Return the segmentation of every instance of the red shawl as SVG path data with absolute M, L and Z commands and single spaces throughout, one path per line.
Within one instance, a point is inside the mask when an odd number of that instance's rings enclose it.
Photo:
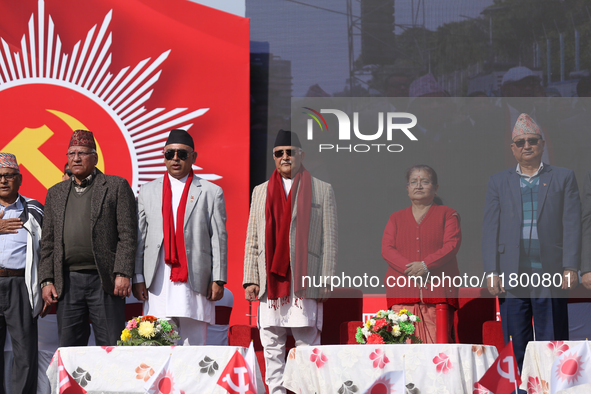
M 297 214 L 295 256 L 294 272 L 297 279 L 295 285 L 296 292 L 302 289 L 301 277 L 307 273 L 308 241 L 312 192 L 310 173 L 302 166 L 293 180 L 289 195 L 286 197 L 280 174 L 275 169 L 268 183 L 265 210 L 266 225 L 265 230 L 265 237 L 267 269 L 267 284 L 268 300 L 274 300 L 281 299 L 286 302 L 290 294 L 291 273 L 290 266 L 290 250 L 289 237 L 292 214 L 292 206 L 296 202 Z M 297 196 L 297 201 L 293 201 L 293 196 Z
M 172 208 L 172 193 L 169 175 L 165 173 L 163 184 L 163 204 L 162 208 L 165 256 L 165 263 L 171 265 L 171 273 L 170 280 L 173 282 L 187 282 L 188 278 L 188 268 L 185 245 L 184 234 L 184 219 L 189 189 L 194 175 L 192 169 L 185 184 L 180 202 L 177 211 L 177 221 L 175 230 L 173 213 Z

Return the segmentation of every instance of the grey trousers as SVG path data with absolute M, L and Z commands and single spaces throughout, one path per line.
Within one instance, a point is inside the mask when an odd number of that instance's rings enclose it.
M 63 295 L 57 304 L 57 315 L 59 342 L 60 347 L 77 346 L 87 346 L 90 333 L 90 326 L 89 319 L 92 323 L 95 335 L 96 346 L 115 346 L 125 326 L 125 299 L 107 294 L 103 289 L 98 272 L 90 270 L 77 272 L 65 272 L 64 281 Z
M 282 386 L 283 380 L 283 374 L 285 366 L 285 356 L 287 335 L 290 331 L 294 338 L 296 346 L 315 345 L 320 345 L 321 331 L 315 327 L 279 327 L 275 326 L 273 327 L 259 328 L 261 343 L 264 349 L 264 357 L 266 369 L 265 381 L 269 389 L 269 394 L 286 394 L 286 389 Z
M 14 359 L 12 371 L 12 393 L 24 394 L 35 393 L 37 389 L 38 369 L 38 351 L 37 318 L 32 318 L 32 312 L 24 277 L 0 277 L 0 345 L 4 348 L 7 328 L 11 336 Z M 4 394 L 4 354 L 0 358 L 0 393 Z

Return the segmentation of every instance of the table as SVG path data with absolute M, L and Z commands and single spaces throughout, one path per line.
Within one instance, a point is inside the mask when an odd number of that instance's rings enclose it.
M 226 394 L 225 390 L 216 384 L 227 363 L 238 349 L 245 356 L 247 348 L 228 346 L 197 346 L 113 347 L 90 347 L 79 347 L 59 348 L 64 367 L 89 394 L 110 393 L 124 394 L 131 393 L 145 393 L 143 386 L 150 376 L 150 371 L 157 373 L 170 355 L 174 386 L 188 394 L 193 393 L 213 393 Z M 50 381 L 52 393 L 58 393 L 58 357 L 54 356 L 47 370 L 47 375 Z M 259 394 L 265 392 L 258 364 L 256 368 Z
M 527 346 L 522 369 L 521 377 L 522 383 L 520 388 L 525 390 L 529 393 L 543 394 L 550 393 L 550 386 L 551 368 L 554 361 L 561 355 L 584 341 L 530 341 Z M 591 392 L 591 384 L 585 384 L 561 391 L 560 394 L 573 394 L 577 393 L 586 394 Z
M 495 360 L 498 355 L 497 349 L 493 346 L 458 344 L 411 344 L 389 345 L 365 345 L 304 346 L 292 349 L 289 353 L 284 375 L 284 387 L 301 394 L 312 393 L 337 393 L 350 394 L 355 392 L 351 386 L 356 386 L 358 392 L 362 392 L 381 375 L 387 371 L 402 370 L 404 365 L 406 383 L 411 392 L 424 394 L 437 393 L 473 393 L 476 383 Z

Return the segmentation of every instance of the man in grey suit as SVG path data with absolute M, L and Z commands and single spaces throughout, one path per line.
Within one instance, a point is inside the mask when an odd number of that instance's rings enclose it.
M 280 130 L 275 141 L 273 155 L 276 166 L 270 180 L 256 187 L 253 192 L 247 234 L 243 283 L 246 300 L 253 301 L 259 298 L 258 324 L 266 365 L 266 380 L 270 393 L 285 393 L 282 383 L 285 355 L 286 334 L 291 331 L 297 345 L 319 345 L 322 326 L 322 303 L 327 297 L 326 287 L 311 287 L 304 277 L 315 278 L 314 283 L 335 273 L 338 245 L 336 203 L 331 185 L 312 177 L 302 164 L 305 155 L 297 135 L 290 131 Z
M 487 286 L 491 294 L 504 296 L 499 299 L 505 343 L 513 336 L 513 347 L 519 368 L 522 364 L 527 342 L 533 340 L 532 317 L 535 321 L 536 340 L 568 340 L 568 316 L 567 312 L 568 290 L 577 286 L 581 241 L 580 202 L 577 184 L 573 171 L 542 163 L 544 144 L 540 129 L 533 119 L 526 114 L 520 114 L 513 131 L 511 149 L 518 163 L 516 168 L 511 168 L 490 177 L 487 191 L 484 215 L 482 243 L 483 263 L 487 275 Z
M 98 160 L 93 132 L 77 129 L 72 135 L 67 154 L 72 177 L 50 188 L 46 196 L 39 274 L 45 308 L 57 302 L 57 317 L 60 346 L 86 346 L 90 333 L 89 318 L 93 322 L 96 344 L 100 346 L 115 346 L 125 325 L 125 297 L 130 295 L 135 253 L 137 240 L 137 220 L 134 195 L 127 181 L 120 177 L 104 174 L 96 168 Z
M 194 175 L 192 168 L 197 156 L 192 137 L 184 130 L 171 130 L 164 148 L 164 161 L 168 171 L 163 177 L 142 186 L 138 198 L 138 210 L 139 228 L 133 291 L 135 298 L 144 302 L 144 313 L 161 318 L 173 318 L 179 327 L 179 333 L 185 345 L 206 345 L 207 325 L 215 323 L 215 301 L 222 298 L 227 277 L 227 249 L 226 212 L 223 192 L 220 187 Z

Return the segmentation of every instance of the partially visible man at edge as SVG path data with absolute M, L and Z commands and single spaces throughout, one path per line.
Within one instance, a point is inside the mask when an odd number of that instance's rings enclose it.
M 482 248 L 484 270 L 488 273 L 487 280 L 488 289 L 492 296 L 500 295 L 499 300 L 505 343 L 509 342 L 511 335 L 517 364 L 521 370 L 527 343 L 534 338 L 533 329 L 537 340 L 568 340 L 569 336 L 567 307 L 569 290 L 577 286 L 581 244 L 581 211 L 578 187 L 573 170 L 550 165 L 542 161 L 545 143 L 540 128 L 528 114 L 522 113 L 513 128 L 511 150 L 518 165 L 490 176 L 486 198 L 483 225 Z M 542 280 L 547 273 L 552 279 L 557 275 L 562 276 L 561 287 L 546 285 L 531 286 L 536 275 Z M 528 285 L 519 288 L 510 278 L 528 276 Z M 532 316 L 536 326 L 532 328 Z M 504 282 L 499 275 L 504 273 Z
M 12 371 L 12 393 L 28 394 L 37 392 L 38 370 L 38 340 L 37 317 L 41 311 L 42 303 L 37 276 L 37 266 L 39 259 L 39 245 L 43 215 L 43 205 L 37 201 L 20 195 L 19 190 L 23 179 L 15 156 L 9 153 L 0 153 L 0 309 L 0 345 L 3 350 L 7 329 L 11 338 L 14 357 Z M 0 391 L 4 393 L 4 359 L 3 354 L 0 358 Z M 45 308 L 41 314 L 47 313 Z
M 98 158 L 93 132 L 77 129 L 72 135 L 67 154 L 72 177 L 50 188 L 47 193 L 39 269 L 39 278 L 46 307 L 56 302 L 59 339 L 60 346 L 86 346 L 90 333 L 89 318 L 93 322 L 96 344 L 100 346 L 115 345 L 125 325 L 125 297 L 130 295 L 137 239 L 137 219 L 135 197 L 127 181 L 120 177 L 104 174 L 97 168 Z

